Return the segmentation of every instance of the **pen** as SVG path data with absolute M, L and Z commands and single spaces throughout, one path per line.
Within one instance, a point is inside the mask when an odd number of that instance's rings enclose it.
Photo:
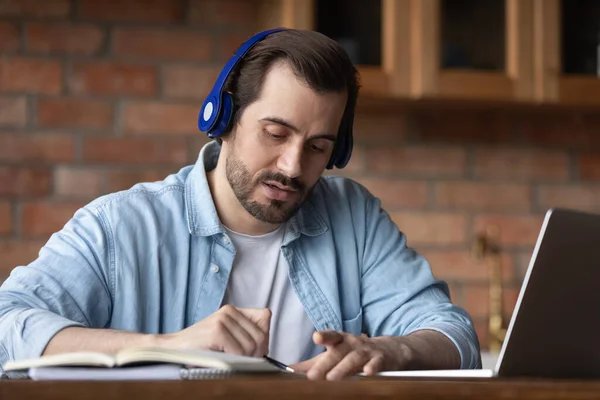
M 266 355 L 262 357 L 269 362 L 277 367 L 293 373 L 295 372 L 295 370 L 283 363 L 267 356 Z

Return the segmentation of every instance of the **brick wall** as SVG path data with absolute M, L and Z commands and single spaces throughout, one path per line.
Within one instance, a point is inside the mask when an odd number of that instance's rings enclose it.
M 405 105 L 378 115 L 372 113 L 359 116 L 356 122 L 357 151 L 346 174 L 362 182 L 381 198 L 394 219 L 407 234 L 409 243 L 427 256 L 436 274 L 449 282 L 454 300 L 465 307 L 475 319 L 482 344 L 487 347 L 487 316 L 488 310 L 487 265 L 473 257 L 471 251 L 476 235 L 493 226 L 500 228 L 501 259 L 504 287 L 504 315 L 508 324 L 546 210 L 551 207 L 564 207 L 595 212 L 600 211 L 600 115 L 596 112 L 545 107 L 511 107 L 475 106 L 468 108 L 438 103 L 425 106 Z
M 195 128 L 198 109 L 225 59 L 241 40 L 253 32 L 254 10 L 251 1 L 165 0 L 110 1 L 84 0 L 0 0 L 0 280 L 16 265 L 31 261 L 52 232 L 59 230 L 77 208 L 101 194 L 126 189 L 138 181 L 157 180 L 195 160 L 200 146 L 207 141 Z M 356 121 L 356 148 L 350 165 L 341 173 L 355 178 L 379 195 L 394 219 L 408 235 L 410 244 L 427 255 L 436 274 L 450 283 L 454 301 L 466 307 L 475 319 L 484 348 L 487 342 L 487 266 L 471 257 L 470 250 L 475 235 L 493 223 L 501 228 L 503 278 L 505 285 L 505 316 L 509 318 L 546 208 L 558 206 L 600 211 L 600 155 L 599 116 L 575 110 L 549 110 L 435 105 L 419 107 L 403 105 L 361 112 Z

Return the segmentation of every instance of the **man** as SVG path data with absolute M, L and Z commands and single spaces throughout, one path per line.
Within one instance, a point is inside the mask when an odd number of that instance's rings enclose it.
M 478 341 L 467 313 L 450 302 L 445 283 L 434 279 L 426 260 L 407 246 L 406 239 L 369 191 L 347 178 L 321 176 L 326 168 L 345 165 L 351 153 L 351 129 L 358 90 L 357 74 L 347 55 L 335 42 L 317 32 L 284 30 L 266 33 L 244 45 L 244 59 L 230 62 L 200 112 L 199 126 L 217 139 L 202 147 L 198 162 L 159 182 L 139 184 L 129 190 L 104 196 L 78 211 L 60 232 L 55 233 L 29 266 L 16 268 L 0 289 L 0 361 L 79 350 L 114 352 L 133 345 L 155 345 L 176 348 L 199 348 L 256 356 L 268 354 L 307 374 L 308 379 L 338 379 L 360 372 L 372 374 L 382 370 L 480 367 Z

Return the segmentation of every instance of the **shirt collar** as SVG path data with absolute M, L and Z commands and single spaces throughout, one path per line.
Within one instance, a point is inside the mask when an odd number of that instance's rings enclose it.
M 188 228 L 191 235 L 196 236 L 209 236 L 223 233 L 224 231 L 218 216 L 212 197 L 207 179 L 206 173 L 216 167 L 221 147 L 216 141 L 211 141 L 203 146 L 200 151 L 198 159 L 187 178 L 185 185 L 185 199 L 187 214 Z M 310 199 L 305 202 L 294 216 L 288 222 L 285 236 L 283 241 L 285 245 L 303 234 L 309 236 L 317 236 L 328 230 L 324 220 Z M 318 190 L 321 182 L 318 182 L 314 190 Z

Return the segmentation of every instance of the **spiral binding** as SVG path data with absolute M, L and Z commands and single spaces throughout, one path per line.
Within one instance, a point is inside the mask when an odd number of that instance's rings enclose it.
M 218 369 L 212 368 L 181 368 L 180 373 L 181 379 L 188 380 L 214 379 L 224 378 L 229 377 L 233 372 L 229 370 Z

